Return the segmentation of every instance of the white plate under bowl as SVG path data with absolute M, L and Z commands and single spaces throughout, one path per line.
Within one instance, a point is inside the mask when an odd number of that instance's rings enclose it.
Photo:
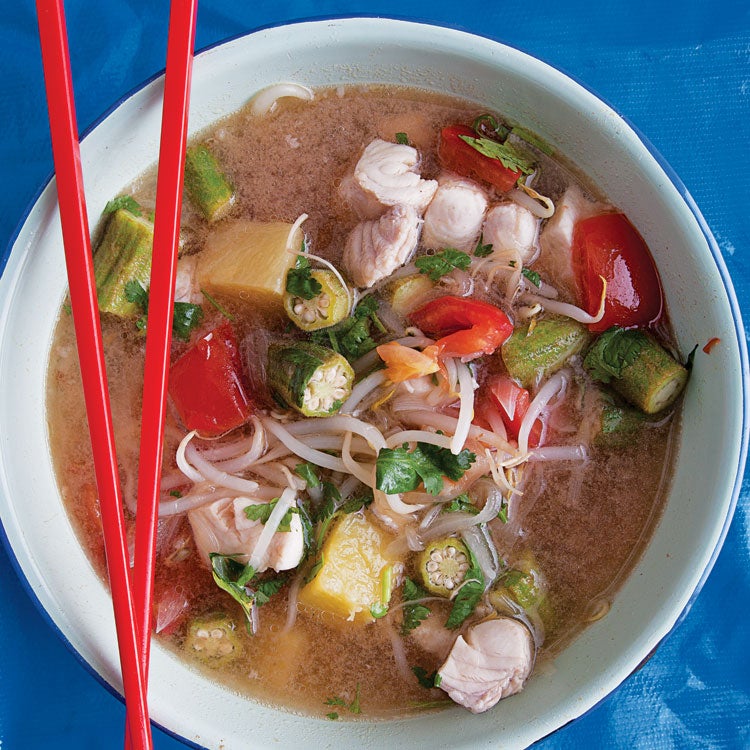
M 676 624 L 713 563 L 733 511 L 746 452 L 746 353 L 737 303 L 715 243 L 680 181 L 624 119 L 580 85 L 555 69 L 515 49 L 455 30 L 386 19 L 356 18 L 295 24 L 259 31 L 204 51 L 195 60 L 190 125 L 193 133 L 242 106 L 255 91 L 283 79 L 313 86 L 374 82 L 411 85 L 468 97 L 525 125 L 575 161 L 631 219 L 649 243 L 661 271 L 672 320 L 683 353 L 717 336 L 722 340 L 709 356 L 699 356 L 687 391 L 679 459 L 667 508 L 648 548 L 605 618 L 592 626 L 555 660 L 554 669 L 534 677 L 523 692 L 483 715 L 473 716 L 458 707 L 425 717 L 389 722 L 338 723 L 288 714 L 224 692 L 157 646 L 152 657 L 150 703 L 155 722 L 190 742 L 212 748 L 331 747 L 492 748 L 524 747 L 587 711 L 626 678 Z M 8 543 L 32 594 L 73 649 L 117 692 L 121 689 L 111 605 L 107 593 L 81 550 L 62 506 L 49 455 L 44 408 L 46 366 L 54 323 L 66 286 L 54 180 L 31 209 L 15 240 L 0 286 L 0 513 Z M 157 159 L 163 80 L 158 78 L 124 101 L 83 140 L 82 155 L 90 220 L 93 227 L 106 202 Z

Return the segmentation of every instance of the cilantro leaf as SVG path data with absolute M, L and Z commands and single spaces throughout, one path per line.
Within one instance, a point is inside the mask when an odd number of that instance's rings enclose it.
M 431 610 L 423 604 L 414 602 L 428 597 L 430 594 L 409 578 L 405 578 L 403 585 L 402 594 L 404 602 L 403 611 L 403 619 L 401 629 L 402 634 L 406 635 L 417 627 L 431 614 Z
M 180 339 L 184 341 L 188 341 L 192 330 L 199 326 L 203 318 L 203 309 L 198 305 L 179 301 L 174 303 L 173 328 L 174 334 Z
M 321 486 L 321 481 L 318 476 L 314 465 L 308 462 L 305 462 L 297 465 L 294 470 L 294 473 L 301 477 L 306 482 L 308 487 L 314 489 Z
M 624 329 L 617 326 L 613 326 L 602 333 L 585 357 L 584 365 L 594 380 L 609 384 L 612 378 L 620 378 L 624 369 L 634 362 L 647 341 L 645 334 L 635 329 Z
M 404 132 L 397 132 L 395 135 L 396 143 L 403 145 L 408 145 L 409 143 L 408 135 Z
M 410 454 L 405 448 L 399 447 L 394 449 L 382 448 L 379 453 L 376 463 L 376 488 L 388 494 L 398 494 L 414 490 L 419 484 L 420 480 Z
M 467 572 L 464 580 L 453 599 L 453 606 L 445 624 L 446 629 L 458 629 L 472 613 L 481 599 L 484 593 L 485 582 L 483 573 L 473 553 L 469 550 L 471 565 Z
M 521 272 L 524 277 L 528 279 L 531 283 L 537 287 L 541 287 L 541 277 L 539 273 L 527 267 L 523 267 Z
M 270 601 L 270 598 L 281 590 L 286 582 L 286 577 L 278 577 L 280 578 L 269 579 L 259 583 L 253 592 L 255 597 L 255 602 L 257 606 L 262 606 Z
M 427 275 L 432 281 L 436 282 L 445 275 L 457 268 L 464 270 L 468 269 L 471 263 L 471 258 L 467 253 L 451 248 L 447 248 L 433 255 L 422 256 L 416 259 L 415 266 L 419 269 L 420 273 Z
M 422 480 L 427 492 L 434 495 L 438 494 L 443 488 L 443 476 L 455 481 L 460 478 L 476 459 L 476 455 L 465 449 L 457 455 L 453 455 L 449 449 L 425 443 L 419 442 L 411 453 L 404 446 L 393 449 L 382 448 L 376 461 L 376 488 L 388 494 L 398 494 L 411 491 L 417 488 Z
M 255 601 L 254 597 L 246 591 L 245 586 L 255 575 L 255 570 L 251 566 L 240 563 L 231 556 L 217 553 L 209 553 L 209 556 L 213 578 L 218 587 L 227 593 L 240 604 L 246 616 L 249 631 L 251 627 L 251 611 Z
M 441 512 L 465 512 L 474 515 L 479 514 L 479 509 L 473 503 L 467 494 L 464 493 L 454 498 L 451 502 L 444 505 Z
M 142 312 L 147 313 L 149 301 L 149 293 L 137 279 L 132 279 L 127 281 L 124 287 L 124 292 L 125 296 L 128 301 L 137 305 L 141 308 Z
M 474 251 L 474 256 L 481 258 L 487 257 L 492 254 L 493 250 L 493 246 L 491 243 L 487 244 L 483 244 L 483 235 L 480 235 L 478 242 Z
M 435 688 L 435 680 L 437 676 L 436 670 L 429 674 L 427 672 L 422 666 L 412 666 L 412 671 L 415 675 L 420 685 L 427 689 Z
M 248 506 L 243 509 L 246 516 L 249 520 L 254 520 L 259 521 L 264 524 L 267 523 L 279 499 L 275 498 L 269 502 L 251 505 Z M 278 526 L 278 531 L 287 532 L 291 532 L 291 521 L 293 516 L 299 513 L 297 507 L 290 507 L 283 516 Z
M 294 267 L 287 272 L 285 289 L 288 293 L 306 300 L 310 300 L 322 292 L 322 286 L 319 281 L 312 276 L 312 270 L 309 262 L 307 258 L 302 255 L 298 256 Z
M 517 150 L 511 145 L 507 143 L 502 143 L 482 137 L 476 138 L 469 136 L 459 135 L 460 138 L 473 148 L 486 157 L 499 160 L 506 168 L 526 174 L 530 174 L 533 170 L 532 164 Z
M 119 210 L 123 209 L 128 211 L 133 215 L 140 218 L 143 214 L 143 210 L 140 204 L 130 195 L 121 195 L 109 201 L 106 205 L 103 211 L 105 215 L 114 213 Z

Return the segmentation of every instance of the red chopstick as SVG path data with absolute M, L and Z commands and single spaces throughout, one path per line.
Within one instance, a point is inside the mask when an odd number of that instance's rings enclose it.
M 112 596 L 127 712 L 127 727 L 133 748 L 152 748 L 152 742 L 145 683 L 138 656 L 139 632 L 134 612 L 124 520 L 99 316 L 81 165 L 63 0 L 36 0 L 37 11 L 60 214 L 70 294 L 101 512 L 109 580 Z
M 182 197 L 190 90 L 197 9 L 197 0 L 172 0 L 170 12 L 155 216 L 154 238 L 147 327 L 136 523 L 134 576 L 136 608 L 139 616 L 140 654 L 144 676 L 148 676 L 156 540 L 167 394 Z

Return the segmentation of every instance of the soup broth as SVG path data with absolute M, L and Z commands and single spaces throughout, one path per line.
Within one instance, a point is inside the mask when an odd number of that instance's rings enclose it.
M 184 200 L 181 260 L 195 274 L 186 304 L 200 305 L 202 317 L 195 328 L 174 339 L 155 591 L 154 630 L 160 643 L 229 688 L 270 704 L 331 719 L 389 718 L 450 705 L 450 663 L 456 639 L 482 624 L 507 620 L 522 624 L 536 668 L 602 615 L 647 542 L 666 496 L 678 429 L 676 405 L 645 414 L 619 386 L 619 373 L 605 384 L 589 361 L 604 335 L 595 317 L 610 304 L 606 286 L 588 301 L 569 249 L 550 241 L 564 217 L 621 216 L 565 159 L 497 115 L 480 119 L 472 138 L 504 144 L 534 172 L 502 191 L 474 171 L 458 176 L 444 148 L 447 127 L 473 124 L 483 112 L 476 104 L 409 89 L 360 87 L 318 90 L 312 101 L 283 97 L 269 113 L 255 114 L 249 106 L 199 136 L 235 192 L 226 216 L 211 222 L 188 194 Z M 462 249 L 424 239 L 437 233 L 431 201 L 416 210 L 417 237 L 404 257 L 373 282 L 351 260 L 386 245 L 383 218 L 402 208 L 369 187 L 366 158 L 372 143 L 413 148 L 418 162 L 395 170 L 436 195 L 452 180 L 483 196 L 482 226 Z M 47 405 L 51 448 L 64 503 L 95 568 L 105 576 L 99 512 L 71 316 L 62 309 L 50 355 Z M 145 311 L 101 316 L 129 533 L 134 531 Z M 231 402 L 238 425 L 214 430 L 192 424 L 178 377 L 203 340 L 207 352 L 230 328 L 243 400 Z M 285 223 L 292 229 L 277 291 L 257 290 L 268 250 L 243 262 L 258 269 L 244 292 L 200 274 L 217 245 L 235 250 L 245 235 L 230 232 L 251 226 Z M 556 365 L 544 360 L 528 383 L 525 366 L 535 355 L 522 348 L 551 322 L 581 338 Z M 246 520 L 259 534 L 285 501 L 289 507 L 273 537 L 279 544 L 253 558 L 260 536 L 240 551 L 229 507 L 253 506 Z M 633 325 L 623 318 L 617 330 L 645 336 L 634 348 L 673 360 L 667 320 L 661 308 L 655 319 Z M 338 592 L 324 589 L 335 556 L 341 569 L 381 567 L 362 574 L 376 594 L 369 600 L 357 600 L 355 575 Z M 452 554 L 467 564 L 450 570 L 452 592 L 426 572 L 425 547 L 441 567 Z M 149 173 L 127 191 L 145 216 L 153 209 L 155 177 Z M 300 375 L 312 357 L 321 362 L 324 391 L 306 389 L 295 409 Z M 325 292 L 331 299 L 315 313 L 319 324 L 340 301 L 344 319 L 309 331 L 303 314 Z M 488 212 L 498 205 L 528 213 L 492 230 Z M 354 247 L 352 237 L 361 224 L 381 239 Z M 298 529 L 301 541 L 296 561 L 272 564 L 295 553 L 286 545 Z M 514 233 L 524 220 L 533 228 L 526 248 Z M 468 525 L 492 503 L 498 503 L 489 522 Z M 460 602 L 467 616 L 454 627 L 445 628 Z M 277 360 L 290 350 L 295 357 L 291 374 Z M 365 562 L 348 559 L 342 536 Z M 351 325 L 364 322 L 364 332 L 351 343 Z M 493 322 L 472 318 L 475 302 Z M 512 330 L 521 341 L 518 355 L 507 340 Z M 478 340 L 451 339 L 469 328 Z M 210 518 L 206 509 L 219 501 L 227 503 Z M 391 262 L 376 257 L 375 276 Z M 342 275 L 344 292 L 325 260 Z M 511 329 L 500 335 L 500 314 Z M 106 244 L 107 218 L 98 233 Z M 485 710 L 466 697 L 467 709 Z M 455 208 L 454 223 L 467 214 Z

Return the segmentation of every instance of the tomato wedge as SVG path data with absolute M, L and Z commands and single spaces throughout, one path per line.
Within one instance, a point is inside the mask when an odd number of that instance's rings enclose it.
M 528 391 L 507 375 L 495 375 L 483 384 L 483 389 L 488 395 L 490 400 L 498 409 L 509 438 L 517 440 L 523 419 L 529 407 L 531 399 Z M 537 418 L 529 434 L 529 447 L 537 447 L 540 443 L 542 432 L 542 422 Z
M 513 187 L 520 176 L 522 172 L 505 167 L 500 160 L 482 154 L 461 138 L 462 135 L 474 138 L 478 137 L 475 131 L 470 127 L 462 125 L 455 125 L 442 128 L 438 150 L 438 155 L 441 162 L 444 167 L 461 175 L 488 183 L 501 192 L 507 192 Z
M 201 338 L 171 366 L 169 381 L 169 393 L 182 422 L 189 430 L 198 430 L 202 435 L 211 436 L 220 435 L 243 424 L 252 413 L 252 405 L 246 394 L 242 381 L 242 370 L 239 350 L 234 332 L 229 323 L 225 322 Z
M 581 220 L 574 226 L 573 241 L 573 254 L 578 285 L 585 309 L 593 316 L 599 308 L 602 290 L 601 276 L 606 280 L 605 312 L 601 322 L 589 325 L 590 331 L 601 332 L 614 325 L 625 327 L 652 325 L 658 322 L 663 312 L 663 293 L 659 275 L 648 247 L 636 229 L 622 213 L 608 213 Z
M 443 296 L 429 302 L 411 313 L 409 317 L 414 324 L 430 336 L 437 336 L 436 345 L 441 356 L 457 356 L 467 361 L 483 354 L 490 354 L 509 338 L 513 331 L 513 326 L 507 315 L 501 310 L 493 305 L 483 301 L 451 296 Z

